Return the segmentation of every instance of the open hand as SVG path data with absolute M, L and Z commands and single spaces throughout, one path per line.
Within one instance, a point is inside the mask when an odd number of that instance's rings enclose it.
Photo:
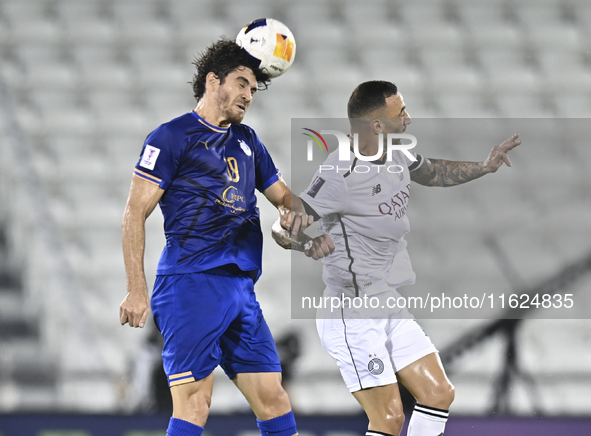
M 483 167 L 487 172 L 492 173 L 496 172 L 500 166 L 504 163 L 511 168 L 511 163 L 508 157 L 508 152 L 517 146 L 521 144 L 521 140 L 519 138 L 519 134 L 516 134 L 511 137 L 498 146 L 493 147 L 487 159 L 483 163 Z

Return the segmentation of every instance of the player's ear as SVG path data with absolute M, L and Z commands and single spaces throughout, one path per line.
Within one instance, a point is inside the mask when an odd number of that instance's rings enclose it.
M 382 121 L 379 119 L 374 119 L 370 121 L 370 127 L 373 133 L 376 134 L 384 133 L 384 127 Z
M 206 90 L 210 89 L 211 91 L 215 91 L 220 84 L 220 82 L 219 78 L 215 73 L 211 72 L 209 72 L 206 77 Z

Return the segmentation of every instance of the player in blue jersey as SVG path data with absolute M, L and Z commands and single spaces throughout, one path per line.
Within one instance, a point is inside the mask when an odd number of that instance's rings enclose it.
M 173 401 L 173 414 L 166 434 L 172 436 L 190 436 L 201 435 L 208 416 L 213 384 L 213 371 L 219 364 L 247 399 L 255 414 L 262 435 L 291 436 L 298 433 L 288 397 L 281 385 L 281 370 L 274 342 L 254 293 L 254 284 L 261 274 L 262 236 L 255 194 L 256 189 L 278 208 L 282 227 L 296 233 L 306 228 L 313 218 L 305 214 L 301 201 L 286 186 L 265 147 L 252 129 L 241 122 L 258 88 L 268 83 L 268 75 L 250 64 L 250 57 L 233 41 L 221 40 L 212 45 L 194 62 L 197 68 L 193 83 L 194 94 L 198 102 L 196 109 L 160 126 L 147 137 L 133 176 L 123 222 L 123 243 L 128 292 L 120 308 L 120 322 L 142 328 L 151 308 L 143 266 L 145 231 L 145 221 L 158 203 L 163 213 L 166 244 L 159 262 L 151 304 L 155 322 L 164 337 L 163 359 Z

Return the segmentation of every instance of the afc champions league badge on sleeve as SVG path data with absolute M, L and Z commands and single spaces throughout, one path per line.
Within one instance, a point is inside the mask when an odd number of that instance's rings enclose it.
M 139 165 L 145 168 L 150 170 L 154 170 L 156 162 L 160 152 L 160 149 L 154 147 L 150 145 L 146 145 L 145 149 L 140 162 Z

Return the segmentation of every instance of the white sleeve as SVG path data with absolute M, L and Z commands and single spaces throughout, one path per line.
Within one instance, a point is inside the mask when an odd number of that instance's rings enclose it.
M 347 204 L 347 190 L 345 181 L 343 175 L 333 171 L 322 173 L 317 171 L 308 188 L 300 194 L 300 198 L 305 202 L 321 217 L 334 213 L 343 213 Z

